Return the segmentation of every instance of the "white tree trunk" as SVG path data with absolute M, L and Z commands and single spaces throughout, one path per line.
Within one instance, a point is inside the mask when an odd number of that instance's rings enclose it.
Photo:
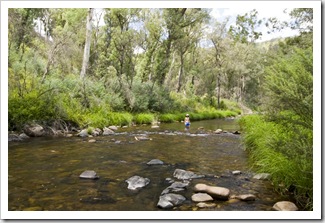
M 80 74 L 80 78 L 82 79 L 86 76 L 86 72 L 88 67 L 89 58 L 90 54 L 91 36 L 92 32 L 92 24 L 93 10 L 95 9 L 89 8 L 88 12 L 86 28 L 86 41 L 84 51 L 82 67 Z

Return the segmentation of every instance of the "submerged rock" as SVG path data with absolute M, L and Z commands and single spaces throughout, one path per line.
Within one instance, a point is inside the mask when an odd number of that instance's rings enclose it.
M 161 196 L 160 197 L 157 206 L 164 209 L 171 208 L 178 205 L 182 204 L 186 199 L 184 196 L 177 194 L 171 193 L 167 193 L 169 194 L 165 194 Z
M 128 184 L 128 189 L 132 190 L 136 190 L 136 189 L 144 187 L 150 183 L 150 180 L 148 178 L 144 178 L 139 176 L 133 176 L 131 177 L 124 182 L 127 182 Z
M 164 162 L 158 159 L 153 159 L 146 164 L 148 165 L 163 165 L 164 163 Z
M 99 177 L 95 171 L 91 170 L 87 170 L 83 172 L 79 177 L 85 179 L 98 179 Z
M 202 208 L 212 208 L 216 207 L 216 204 L 214 203 L 210 203 L 200 202 L 196 204 L 197 207 Z
M 196 174 L 195 173 L 191 171 L 187 171 L 180 169 L 176 169 L 173 174 L 174 177 L 178 179 L 185 180 L 197 178 L 201 178 L 205 177 L 204 175 L 200 175 Z
M 197 192 L 203 192 L 207 193 L 211 196 L 216 199 L 224 200 L 228 200 L 230 192 L 230 190 L 226 188 L 222 187 L 210 186 L 203 184 L 196 184 L 194 187 L 194 191 Z
M 297 206 L 293 203 L 288 201 L 281 201 L 274 204 L 273 209 L 274 209 L 278 211 L 296 211 L 298 210 Z
M 146 137 L 148 136 L 135 136 L 135 138 L 134 136 L 135 140 L 140 141 L 148 141 L 153 139 Z
M 240 195 L 234 195 L 229 198 L 233 199 L 237 199 L 243 201 L 254 201 L 256 198 L 256 196 L 252 194 L 244 194 Z

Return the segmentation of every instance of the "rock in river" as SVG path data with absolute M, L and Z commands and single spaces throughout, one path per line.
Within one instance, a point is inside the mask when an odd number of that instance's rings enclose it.
M 144 187 L 150 183 L 150 180 L 148 178 L 144 178 L 139 176 L 133 176 L 131 177 L 124 182 L 127 182 L 128 184 L 128 189 L 135 190 L 139 188 L 140 188 Z
M 103 130 L 103 136 L 112 135 L 116 134 L 115 133 L 114 131 L 109 128 L 106 128 L 106 126 Z
M 281 202 L 276 202 L 278 203 L 274 204 L 273 208 L 278 211 L 296 211 L 298 210 L 297 206 L 293 203 L 288 201 L 279 201 Z
M 214 199 L 211 196 L 206 193 L 197 193 L 193 195 L 192 196 L 191 198 L 193 202 L 202 202 L 211 201 Z
M 88 137 L 88 130 L 87 129 L 83 129 L 79 134 L 78 132 L 78 136 L 81 137 Z
M 158 159 L 153 159 L 146 164 L 148 165 L 163 165 L 164 163 L 164 162 Z
M 44 128 L 41 126 L 37 124 L 32 124 L 34 125 L 26 125 L 23 129 L 25 134 L 31 137 L 36 137 L 43 136 L 45 133 Z
M 185 180 L 196 178 L 201 178 L 205 177 L 204 175 L 200 175 L 196 174 L 195 173 L 191 171 L 187 171 L 180 169 L 176 169 L 173 174 L 174 177 L 178 179 Z
M 244 194 L 240 195 L 234 195 L 229 198 L 233 199 L 237 199 L 243 201 L 254 201 L 256 198 L 256 196 L 252 194 Z
M 182 204 L 186 199 L 184 196 L 178 194 L 170 193 L 169 194 L 165 194 L 161 196 L 160 195 L 159 201 L 157 205 L 159 207 L 164 209 L 171 208 L 178 205 Z
M 95 171 L 91 170 L 87 170 L 83 172 L 79 177 L 85 179 L 98 179 L 99 177 Z
M 164 191 L 160 194 L 162 195 L 167 194 L 171 192 L 177 192 L 185 190 L 185 189 L 189 184 L 189 182 L 173 182 L 170 186 L 163 190 Z
M 203 192 L 207 193 L 214 198 L 222 200 L 228 200 L 230 192 L 230 190 L 226 188 L 222 187 L 210 186 L 203 184 L 196 184 L 194 187 L 194 191 L 199 192 Z
M 268 173 L 260 173 L 258 174 L 257 174 L 253 177 L 254 179 L 263 180 L 267 180 L 271 179 L 271 175 Z

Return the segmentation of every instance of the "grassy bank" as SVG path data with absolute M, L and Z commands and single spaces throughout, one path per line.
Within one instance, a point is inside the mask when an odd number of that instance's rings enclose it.
M 245 147 L 249 154 L 249 160 L 251 165 L 256 172 L 263 172 L 270 173 L 272 177 L 272 181 L 276 189 L 281 193 L 293 193 L 298 204 L 305 210 L 312 210 L 313 200 L 313 173 L 312 144 L 312 133 L 302 129 L 298 129 L 294 126 L 290 127 L 273 122 L 267 120 L 261 116 L 255 115 L 247 116 L 240 119 L 239 123 L 243 132 L 242 138 L 244 142 Z

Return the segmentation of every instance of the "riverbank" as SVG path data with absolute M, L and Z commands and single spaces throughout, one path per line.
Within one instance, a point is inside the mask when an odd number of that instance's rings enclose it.
M 9 131 L 9 141 L 18 141 L 25 138 L 26 136 L 30 137 L 47 136 L 55 136 L 66 135 L 72 132 L 79 133 L 82 131 L 92 134 L 99 135 L 95 132 L 103 132 L 110 126 L 116 126 L 116 128 L 125 128 L 131 126 L 142 125 L 146 125 L 150 124 L 154 127 L 161 123 L 165 123 L 182 122 L 186 113 L 177 113 L 159 114 L 147 113 L 133 114 L 124 112 L 124 113 L 111 112 L 104 116 L 99 116 L 95 113 L 90 115 L 79 116 L 80 120 L 64 120 L 42 121 L 26 123 L 21 130 L 15 131 Z M 210 109 L 199 112 L 189 112 L 191 122 L 196 121 L 229 118 L 233 118 L 239 115 L 240 112 L 225 110 Z
M 295 126 L 285 125 L 271 121 L 261 115 L 252 115 L 243 117 L 239 121 L 240 127 L 243 134 L 242 137 L 249 159 L 250 164 L 256 171 L 269 173 L 273 184 L 276 191 L 283 194 L 290 194 L 295 197 L 297 204 L 304 210 L 313 210 L 313 158 L 312 160 L 313 150 L 312 131 Z

